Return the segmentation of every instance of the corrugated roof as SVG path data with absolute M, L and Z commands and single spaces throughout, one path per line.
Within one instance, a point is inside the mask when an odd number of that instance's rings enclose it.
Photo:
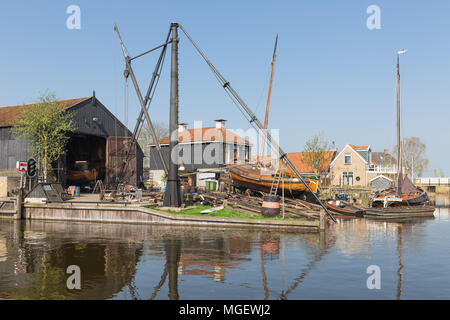
M 22 114 L 22 111 L 36 104 L 28 104 L 26 105 L 21 105 L 4 107 L 0 107 L 0 127 L 9 127 L 13 125 L 16 118 Z M 63 104 L 66 109 L 68 109 L 92 97 L 85 97 L 83 98 L 71 99 L 58 101 L 58 103 Z
M 179 143 L 198 142 L 203 142 L 216 141 L 241 144 L 252 145 L 249 141 L 244 139 L 240 137 L 228 130 L 221 128 L 211 127 L 206 128 L 194 129 L 186 129 L 181 132 L 178 132 L 179 137 L 178 139 Z M 159 144 L 170 144 L 170 136 L 167 136 L 159 140 Z M 149 145 L 155 145 L 152 141 Z
M 298 152 L 296 153 L 288 153 L 287 156 L 288 158 L 293 164 L 300 173 L 313 173 L 314 171 L 313 167 L 305 162 L 305 152 Z M 322 173 L 328 172 L 331 163 L 334 158 L 336 151 L 328 151 L 323 154 L 326 159 L 320 171 Z

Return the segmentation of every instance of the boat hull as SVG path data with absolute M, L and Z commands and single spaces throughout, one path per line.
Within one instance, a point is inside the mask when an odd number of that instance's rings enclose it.
M 418 206 L 422 206 L 428 203 L 429 199 L 428 195 L 425 190 L 418 188 L 418 192 L 412 193 L 403 193 L 401 197 L 397 197 L 394 189 L 389 190 L 376 194 L 372 202 L 372 207 L 380 208 L 385 207 L 401 207 Z
M 339 205 L 334 201 L 326 201 L 325 204 L 328 209 L 335 212 L 343 215 L 356 216 L 362 216 L 366 210 L 344 203 L 343 206 Z
M 272 174 L 261 174 L 259 170 L 232 168 L 229 171 L 233 186 L 242 189 L 248 189 L 262 192 L 269 193 L 272 186 L 273 178 Z M 308 188 L 300 181 L 293 181 L 293 179 L 285 179 L 284 183 L 285 193 L 286 195 L 291 194 L 294 196 L 302 195 L 309 192 Z M 304 179 L 313 192 L 317 192 L 318 186 L 318 181 L 311 179 Z M 281 181 L 277 193 L 281 193 L 282 184 Z
M 418 206 L 400 207 L 374 208 L 368 208 L 365 210 L 364 217 L 367 218 L 383 220 L 401 220 L 415 218 L 433 218 L 434 216 L 435 207 L 427 205 Z
M 77 171 L 73 170 L 69 170 L 68 169 L 66 178 L 69 183 L 79 184 L 88 183 L 94 181 L 96 181 L 98 177 L 98 173 L 96 169 L 90 169 L 92 170 Z

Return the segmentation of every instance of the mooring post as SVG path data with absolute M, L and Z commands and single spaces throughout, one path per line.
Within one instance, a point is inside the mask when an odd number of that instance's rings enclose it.
M 325 231 L 326 221 L 326 214 L 324 209 L 322 208 L 320 209 L 319 222 L 319 230 L 321 231 Z
M 18 219 L 22 219 L 22 207 L 23 197 L 22 188 L 19 188 L 18 192 L 16 196 L 16 205 L 15 209 L 16 213 L 15 215 L 15 219 L 20 220 Z
M 171 77 L 170 100 L 170 123 L 169 127 L 170 133 L 169 158 L 169 166 L 167 183 L 164 198 L 164 207 L 180 207 L 182 202 L 180 183 L 178 171 L 178 152 L 177 148 L 178 142 L 178 40 L 178 23 L 172 23 L 171 26 L 172 41 L 171 46 Z

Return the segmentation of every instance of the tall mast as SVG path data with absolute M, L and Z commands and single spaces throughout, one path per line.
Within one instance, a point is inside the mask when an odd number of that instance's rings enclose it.
M 397 55 L 397 153 L 398 157 L 397 166 L 397 192 L 400 197 L 401 195 L 401 186 L 402 178 L 401 167 L 402 163 L 401 158 L 402 158 L 401 153 L 401 134 L 400 127 L 401 123 L 400 114 L 400 80 L 399 59 L 399 55 Z
M 398 196 L 401 196 L 402 192 L 403 173 L 402 166 L 403 166 L 402 159 L 401 136 L 401 121 L 400 98 L 400 74 L 399 55 L 406 53 L 407 50 L 401 50 L 397 52 L 397 153 L 398 157 L 397 166 L 397 192 Z
M 271 72 L 269 86 L 267 99 L 266 106 L 265 118 L 264 123 L 263 138 L 261 144 L 261 151 L 260 156 L 261 162 L 263 161 L 265 145 L 266 145 L 265 131 L 267 130 L 268 122 L 268 116 L 270 103 L 272 84 L 273 80 L 274 68 L 276 60 L 276 52 L 277 46 L 278 36 L 277 34 L 276 38 L 271 66 Z

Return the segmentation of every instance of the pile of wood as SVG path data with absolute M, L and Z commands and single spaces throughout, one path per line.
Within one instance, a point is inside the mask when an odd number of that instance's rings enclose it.
M 223 205 L 241 212 L 252 214 L 260 214 L 263 200 L 261 197 L 228 193 L 215 192 L 213 193 L 202 194 L 203 197 L 214 205 Z M 285 218 L 299 218 L 318 219 L 319 217 L 321 206 L 298 199 L 285 198 L 284 205 Z M 283 203 L 280 199 L 280 216 L 283 212 Z

